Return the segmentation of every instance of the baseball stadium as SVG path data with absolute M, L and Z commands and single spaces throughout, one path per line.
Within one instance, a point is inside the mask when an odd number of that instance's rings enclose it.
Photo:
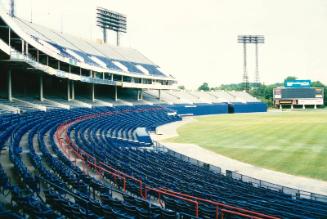
M 101 40 L 93 41 L 84 36 L 74 36 L 25 19 L 15 13 L 15 0 L 10 0 L 9 8 L 0 4 L 0 218 L 50 218 L 177 219 L 202 219 L 245 218 L 260 219 L 295 218 L 327 218 L 327 138 L 327 112 L 324 108 L 324 89 L 316 86 L 311 80 L 287 80 L 270 92 L 273 98 L 271 105 L 252 94 L 247 72 L 247 44 L 256 45 L 256 73 L 254 87 L 260 84 L 258 66 L 258 45 L 265 43 L 264 35 L 240 35 L 235 37 L 242 46 L 244 53 L 242 90 L 215 89 L 207 91 L 182 89 L 173 72 L 168 72 L 151 60 L 138 48 L 124 47 L 120 40 L 121 34 L 127 34 L 127 15 L 99 6 L 94 12 L 97 21 L 95 25 L 101 32 Z M 108 35 L 109 31 L 117 36 L 113 45 Z

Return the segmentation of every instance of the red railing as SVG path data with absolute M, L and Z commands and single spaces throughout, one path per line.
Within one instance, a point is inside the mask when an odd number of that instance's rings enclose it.
M 241 208 L 228 205 L 218 202 L 206 199 L 205 199 L 182 193 L 173 191 L 168 189 L 162 188 L 160 188 L 160 190 L 165 192 L 183 197 L 189 198 L 195 200 L 208 203 L 209 204 L 216 206 L 216 209 L 219 208 L 227 210 L 230 212 L 247 215 L 248 218 L 257 218 L 274 219 L 278 219 L 278 217 L 268 215 L 256 212 Z M 217 219 L 217 214 L 216 217 Z
M 233 214 L 231 215 L 236 215 L 248 218 L 255 219 L 262 219 L 262 217 L 253 216 L 246 214 L 235 211 L 225 209 L 221 209 L 221 218 L 224 218 L 224 213 Z M 218 218 L 217 215 L 216 218 Z
M 121 175 L 125 177 L 134 181 L 139 184 L 139 188 L 140 196 L 143 197 L 144 197 L 143 194 L 143 184 L 142 180 L 136 179 L 136 178 L 126 174 L 113 168 L 110 166 L 102 162 L 100 162 L 100 165 L 104 166 Z
M 113 176 L 115 184 L 117 184 L 118 186 L 116 179 L 122 179 L 123 181 L 123 190 L 126 191 L 126 177 L 108 170 L 100 166 L 96 165 L 96 159 L 92 156 L 86 152 L 75 145 L 70 144 L 70 140 L 66 132 L 65 135 L 66 142 L 70 147 L 71 151 L 76 157 L 82 161 L 84 165 L 83 166 L 84 170 L 86 170 L 86 165 L 96 170 L 97 172 L 102 173 L 104 172 L 109 174 Z M 64 146 L 64 143 L 61 137 L 60 138 L 67 128 L 65 128 L 73 123 L 68 123 L 63 125 L 58 128 L 56 134 L 56 138 L 60 146 L 64 152 L 68 157 L 70 160 L 70 154 L 67 150 L 68 148 Z M 90 157 L 94 162 L 94 163 L 89 160 Z M 87 158 L 89 159 L 84 159 Z
M 157 193 L 158 195 L 158 200 L 159 204 L 163 207 L 162 203 L 161 202 L 161 195 L 171 196 L 172 197 L 188 202 L 192 204 L 194 204 L 195 210 L 195 216 L 198 217 L 199 215 L 199 205 L 198 201 L 195 201 L 191 199 L 176 195 L 168 193 L 168 192 L 163 191 L 159 189 L 151 188 L 146 186 L 145 188 L 145 192 L 144 196 L 146 200 L 147 198 L 147 192 L 149 191 L 153 191 Z
M 58 142 L 61 148 L 70 159 L 70 153 L 66 150 L 68 150 L 67 145 L 70 147 L 74 155 L 84 163 L 86 170 L 86 165 L 97 170 L 100 173 L 105 172 L 113 176 L 114 180 L 117 185 L 116 178 L 123 179 L 123 188 L 125 192 L 126 190 L 127 179 L 133 180 L 134 182 L 138 183 L 140 188 L 139 192 L 141 197 L 147 200 L 147 195 L 148 191 L 152 191 L 157 193 L 159 198 L 159 203 L 163 205 L 160 199 L 161 195 L 165 195 L 173 197 L 194 204 L 195 210 L 195 216 L 198 217 L 199 213 L 199 202 L 204 202 L 209 204 L 215 206 L 216 210 L 216 219 L 218 219 L 219 214 L 219 210 L 221 211 L 222 219 L 225 213 L 236 215 L 248 218 L 259 219 L 278 219 L 278 217 L 266 215 L 264 214 L 236 207 L 213 201 L 190 195 L 177 192 L 164 188 L 153 188 L 145 186 L 143 194 L 143 181 L 118 170 L 103 162 L 97 162 L 97 159 L 79 147 L 73 142 L 70 139 L 67 132 L 68 127 L 76 123 L 101 116 L 105 115 L 109 115 L 120 114 L 127 112 L 141 112 L 162 109 L 160 108 L 151 108 L 147 110 L 125 110 L 121 112 L 106 112 L 88 115 L 79 117 L 76 119 L 69 122 L 64 123 L 57 128 L 55 135 Z M 66 142 L 66 145 L 63 141 L 63 138 Z M 64 138 L 61 137 L 64 135 Z

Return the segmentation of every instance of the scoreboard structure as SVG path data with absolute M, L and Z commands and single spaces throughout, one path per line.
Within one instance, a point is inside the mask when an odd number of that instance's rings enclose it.
M 284 105 L 285 106 L 291 106 L 292 109 L 295 106 L 301 106 L 305 109 L 306 106 L 313 106 L 315 108 L 324 104 L 324 92 L 323 88 L 317 88 L 311 87 L 311 80 L 294 80 L 292 81 L 285 81 L 284 87 L 275 88 L 273 91 L 274 106 L 282 109 Z

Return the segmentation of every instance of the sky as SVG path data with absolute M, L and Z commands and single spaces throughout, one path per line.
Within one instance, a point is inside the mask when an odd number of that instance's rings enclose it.
M 260 81 L 266 84 L 283 81 L 287 76 L 295 76 L 301 79 L 319 80 L 327 84 L 327 0 L 187 0 L 16 0 L 16 12 L 17 16 L 48 27 L 83 38 L 95 40 L 102 37 L 100 29 L 96 27 L 95 8 L 101 6 L 122 13 L 127 16 L 128 33 L 122 36 L 121 45 L 127 47 L 135 48 L 157 64 L 164 70 L 175 76 L 180 85 L 184 85 L 191 90 L 204 82 L 208 82 L 210 86 L 217 86 L 228 83 L 238 83 L 242 81 L 243 69 L 243 46 L 237 43 L 237 35 L 259 34 L 265 36 L 265 44 L 259 45 L 259 61 Z M 255 64 L 255 45 L 248 45 L 248 70 L 250 82 L 254 80 Z M 109 33 L 109 42 L 115 44 L 115 34 Z M 0 0 L 6 5 L 9 0 Z

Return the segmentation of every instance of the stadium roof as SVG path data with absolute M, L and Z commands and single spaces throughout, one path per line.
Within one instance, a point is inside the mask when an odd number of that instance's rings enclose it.
M 49 42 L 55 43 L 63 47 L 70 49 L 82 51 L 91 55 L 104 56 L 114 59 L 127 61 L 145 64 L 149 64 L 154 65 L 154 63 L 138 51 L 134 49 L 125 47 L 119 47 L 111 45 L 105 44 L 101 44 L 83 39 L 67 34 L 56 31 L 43 26 L 28 22 L 20 18 L 13 18 L 14 20 L 24 32 L 28 34 L 44 41 Z
M 151 80 L 176 81 L 174 77 L 168 73 L 164 72 L 159 66 L 155 64 L 141 53 L 133 48 L 121 47 L 105 44 L 98 43 L 67 34 L 61 33 L 43 26 L 32 23 L 17 17 L 10 17 L 5 13 L 0 10 L 0 15 L 4 22 L 8 24 L 12 30 L 28 44 L 34 47 L 48 55 L 53 57 L 58 60 L 89 70 L 97 72 L 108 72 L 116 74 L 139 78 L 145 78 Z

